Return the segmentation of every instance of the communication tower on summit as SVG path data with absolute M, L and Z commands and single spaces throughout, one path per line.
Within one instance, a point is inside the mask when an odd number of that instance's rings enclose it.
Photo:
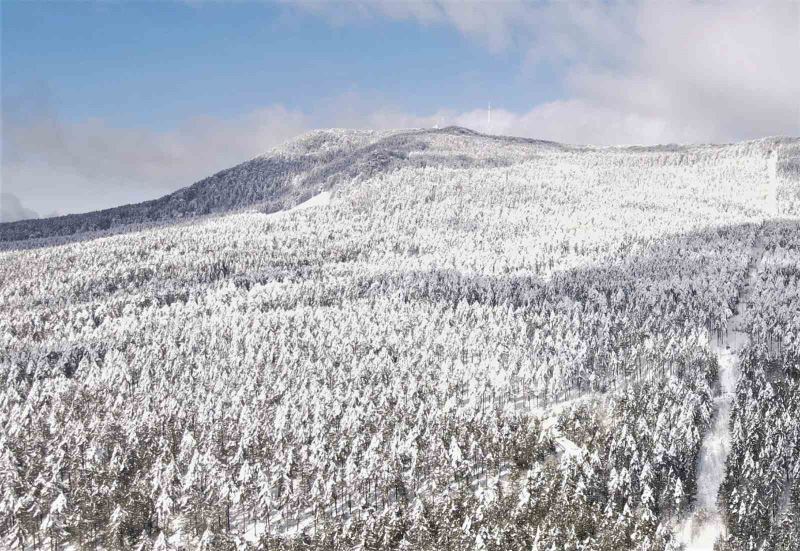
M 487 133 L 491 133 L 491 102 L 488 103 L 487 116 L 487 129 L 488 127 Z

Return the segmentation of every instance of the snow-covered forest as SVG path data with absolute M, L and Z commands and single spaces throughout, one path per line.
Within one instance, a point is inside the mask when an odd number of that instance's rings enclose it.
M 583 148 L 483 136 L 457 129 L 401 133 L 318 132 L 156 202 L 159 207 L 128 206 L 104 226 L 93 226 L 99 213 L 0 226 L 0 548 L 157 549 L 678 550 L 680 525 L 697 513 L 700 453 L 720 414 L 720 353 L 731 330 L 747 335 L 736 357 L 735 391 L 730 401 L 729 450 L 720 476 L 718 550 L 800 549 L 800 139 L 769 139 L 725 146 L 634 148 Z M 315 202 L 281 212 L 322 192 Z

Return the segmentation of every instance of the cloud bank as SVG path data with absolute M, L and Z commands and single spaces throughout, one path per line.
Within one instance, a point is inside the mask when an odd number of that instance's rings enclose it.
M 17 196 L 13 194 L 4 192 L 0 192 L 0 222 L 11 222 L 34 218 L 38 218 L 38 214 L 31 209 L 25 208 Z
M 311 127 L 311 122 L 301 113 L 276 105 L 257 110 L 233 119 L 200 117 L 187 121 L 180 127 L 167 131 L 115 127 L 100 119 L 76 123 L 66 121 L 46 108 L 38 114 L 12 118 L 4 127 L 4 153 L 2 165 L 2 179 L 8 189 L 26 197 L 26 201 L 39 211 L 79 212 L 151 199 L 188 185 L 204 177 L 258 155 Z
M 522 50 L 527 61 L 524 70 L 534 71 L 543 59 L 563 66 L 567 95 L 560 100 L 533 106 L 526 112 L 501 111 L 493 114 L 493 127 L 488 129 L 484 110 L 456 115 L 455 119 L 476 129 L 576 143 L 611 144 L 648 144 L 670 142 L 727 142 L 772 135 L 800 135 L 800 2 L 777 1 L 760 3 L 732 2 L 701 3 L 697 2 L 588 3 L 580 2 L 533 3 L 514 0 L 499 2 L 463 2 L 431 0 L 408 2 L 354 0 L 345 4 L 310 0 L 302 4 L 307 10 L 340 25 L 354 20 L 385 17 L 428 25 L 448 25 L 496 50 L 511 48 Z

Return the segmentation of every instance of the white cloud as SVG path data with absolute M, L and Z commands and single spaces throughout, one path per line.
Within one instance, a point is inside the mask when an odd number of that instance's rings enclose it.
M 800 2 L 777 1 L 761 3 L 729 2 L 643 2 L 639 3 L 573 2 L 534 3 L 524 2 L 455 2 L 434 0 L 337 3 L 310 1 L 301 5 L 340 24 L 356 19 L 383 17 L 416 21 L 425 24 L 448 24 L 494 49 L 517 48 L 525 53 L 525 70 L 535 71 L 540 61 L 558 64 L 565 69 L 566 97 L 533 107 L 526 113 L 497 112 L 491 130 L 582 144 L 732 141 L 769 135 L 799 135 L 800 127 Z M 482 111 L 454 117 L 480 130 L 489 130 Z
M 5 130 L 7 143 L 6 160 L 9 164 L 41 164 L 53 169 L 68 169 L 80 177 L 108 179 L 110 186 L 130 181 L 151 182 L 157 186 L 164 181 L 193 174 L 198 178 L 260 153 L 307 128 L 309 124 L 302 113 L 290 111 L 278 105 L 255 111 L 234 119 L 224 120 L 211 117 L 197 117 L 186 122 L 178 128 L 163 132 L 110 126 L 100 118 L 78 123 L 65 122 L 56 116 L 50 115 L 7 124 Z
M 596 52 L 602 52 L 605 57 L 596 60 L 606 62 L 623 56 L 630 35 L 627 23 L 636 15 L 633 5 L 627 3 L 609 4 L 602 2 L 534 2 L 523 0 L 484 1 L 478 0 L 421 0 L 407 1 L 385 0 L 352 0 L 340 1 L 318 0 L 285 0 L 287 4 L 320 16 L 338 26 L 384 18 L 415 22 L 426 26 L 445 25 L 452 26 L 465 36 L 475 39 L 494 51 L 511 48 L 528 50 L 529 62 L 544 58 L 562 63 L 590 57 Z M 607 56 L 610 52 L 614 54 L 610 60 Z
M 343 2 L 321 0 L 288 0 L 286 3 L 324 17 L 337 25 L 345 25 L 365 20 L 386 17 L 391 19 L 413 21 L 426 25 L 446 24 L 455 26 L 461 33 L 479 38 L 492 49 L 497 50 L 511 46 L 515 39 L 517 27 L 529 17 L 531 12 L 530 5 L 518 0 L 507 0 L 500 2 L 465 1 L 447 0 L 417 0 L 411 1 L 375 0 L 350 0 Z
M 706 4 L 644 3 L 638 10 L 635 21 L 638 39 L 635 55 L 618 73 L 591 66 L 580 67 L 571 73 L 569 83 L 574 96 L 585 104 L 616 111 L 622 116 L 633 115 L 652 121 L 663 129 L 653 137 L 644 132 L 640 141 L 728 141 L 778 134 L 797 135 L 800 131 L 800 73 L 797 69 L 800 56 L 800 3 L 782 3 L 750 5 L 732 3 Z
M 45 108 L 32 117 L 14 118 L 4 125 L 4 150 L 2 176 L 6 188 L 24 197 L 29 204 L 41 212 L 80 212 L 155 198 L 260 154 L 309 128 L 311 124 L 304 114 L 275 105 L 227 120 L 210 117 L 199 117 L 186 122 L 178 128 L 163 132 L 150 130 L 114 127 L 99 119 L 76 123 L 65 121 Z
M 38 218 L 38 214 L 31 209 L 25 208 L 17 196 L 10 193 L 0 192 L 0 222 L 11 222 L 34 218 Z

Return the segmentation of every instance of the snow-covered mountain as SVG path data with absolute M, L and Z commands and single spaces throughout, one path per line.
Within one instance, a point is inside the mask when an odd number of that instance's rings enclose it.
M 330 131 L 313 133 L 157 201 L 97 213 L 0 226 L 5 249 L 0 256 L 0 548 L 198 549 L 645 550 L 709 549 L 716 541 L 723 551 L 799 548 L 800 523 L 800 139 L 773 138 L 730 145 L 594 148 L 482 135 L 455 128 L 381 133 Z
M 100 231 L 132 224 L 138 225 L 170 221 L 214 213 L 223 213 L 248 208 L 259 208 L 267 212 L 288 208 L 340 183 L 357 178 L 366 178 L 404 166 L 476 167 L 508 164 L 533 157 L 542 149 L 560 148 L 557 144 L 530 140 L 485 137 L 463 128 L 448 128 L 440 130 L 422 130 L 383 132 L 344 130 L 328 130 L 314 131 L 256 158 L 208 177 L 192 185 L 155 200 L 88 213 L 0 224 L 0 241 L 11 241 L 45 237 L 64 236 L 90 231 Z
M 591 148 L 570 146 L 538 140 L 484 135 L 459 127 L 396 131 L 321 130 L 306 134 L 261 156 L 211 176 L 159 199 L 93 212 L 0 224 L 0 243 L 41 238 L 63 237 L 88 232 L 97 232 L 175 221 L 198 216 L 255 208 L 268 212 L 291 208 L 318 193 L 354 179 L 366 179 L 404 167 L 470 168 L 508 166 L 531 160 L 548 153 L 570 151 L 592 151 Z M 793 140 L 771 139 L 734 146 L 666 146 L 619 148 L 615 152 L 640 154 L 645 157 L 664 152 L 683 152 L 690 154 L 706 151 L 723 151 L 745 147 L 767 150 L 786 141 L 787 150 L 797 147 Z M 798 155 L 783 155 L 782 164 L 797 171 Z

